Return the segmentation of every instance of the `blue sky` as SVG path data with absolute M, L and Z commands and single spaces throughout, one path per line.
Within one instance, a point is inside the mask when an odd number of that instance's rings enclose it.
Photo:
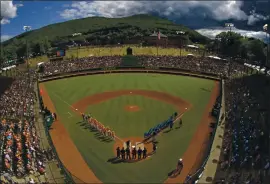
M 71 1 L 60 1 L 56 2 L 50 1 L 47 2 L 43 1 L 24 1 L 22 2 L 16 1 L 12 3 L 16 6 L 16 4 L 20 6 L 17 9 L 17 16 L 11 19 L 10 18 L 10 23 L 5 24 L 1 24 L 1 35 L 5 35 L 14 36 L 19 34 L 23 32 L 23 26 L 28 25 L 32 27 L 32 29 L 36 29 L 52 23 L 61 22 L 66 20 L 60 16 L 59 12 L 63 11 L 66 7 L 67 6 L 71 4 Z
M 23 26 L 30 26 L 35 29 L 54 23 L 61 22 L 73 19 L 95 16 L 112 17 L 110 18 L 128 16 L 136 14 L 151 13 L 165 17 L 185 25 L 202 23 L 202 27 L 197 27 L 200 33 L 213 37 L 217 33 L 216 29 L 221 30 L 221 27 L 215 29 L 208 27 L 206 19 L 208 20 L 212 20 L 218 23 L 219 22 L 230 20 L 241 21 L 248 25 L 253 25 L 262 20 L 270 20 L 270 15 L 263 15 L 256 12 L 256 7 L 253 11 L 247 12 L 243 11 L 242 8 L 245 1 L 148 1 L 144 2 L 140 1 L 63 1 L 45 1 L 38 0 L 34 1 L 1 1 L 1 17 L 4 17 L 1 21 L 1 42 L 23 32 Z M 252 36 L 259 38 L 264 37 L 264 33 L 261 31 L 240 30 L 241 35 Z M 239 30 L 235 29 L 236 33 Z M 202 20 L 196 20 L 200 18 Z M 185 22 L 184 20 L 189 20 Z

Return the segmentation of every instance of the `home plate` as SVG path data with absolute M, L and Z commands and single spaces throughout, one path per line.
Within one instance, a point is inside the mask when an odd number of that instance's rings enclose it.
M 132 93 L 131 91 L 130 93 Z

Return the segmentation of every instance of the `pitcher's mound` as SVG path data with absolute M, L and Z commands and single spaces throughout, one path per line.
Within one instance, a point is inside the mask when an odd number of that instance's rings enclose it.
M 126 107 L 125 105 L 125 110 L 129 112 L 136 112 L 140 110 L 140 108 L 138 106 L 134 105 L 127 105 Z

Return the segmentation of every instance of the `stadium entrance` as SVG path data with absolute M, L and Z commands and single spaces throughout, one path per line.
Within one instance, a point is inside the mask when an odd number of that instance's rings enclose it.
M 127 55 L 133 55 L 133 51 L 132 48 L 128 47 L 126 50 Z

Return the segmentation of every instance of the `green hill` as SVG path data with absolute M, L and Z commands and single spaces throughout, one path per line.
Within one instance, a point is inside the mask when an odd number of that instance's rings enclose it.
M 176 24 L 168 20 L 153 16 L 144 14 L 121 18 L 114 18 L 94 17 L 72 20 L 65 22 L 50 25 L 24 33 L 2 43 L 5 56 L 23 56 L 26 50 L 26 39 L 29 44 L 29 52 L 46 52 L 49 47 L 68 43 L 72 41 L 87 41 L 93 44 L 101 45 L 121 43 L 124 40 L 141 37 L 148 36 L 156 30 L 160 30 L 164 34 L 169 36 L 176 35 L 176 31 L 182 31 L 186 32 L 188 39 L 193 42 L 204 43 L 208 42 L 209 39 L 199 34 L 199 33 L 184 26 Z M 82 33 L 81 36 L 72 37 L 72 33 Z M 16 50 L 15 54 L 12 50 Z

